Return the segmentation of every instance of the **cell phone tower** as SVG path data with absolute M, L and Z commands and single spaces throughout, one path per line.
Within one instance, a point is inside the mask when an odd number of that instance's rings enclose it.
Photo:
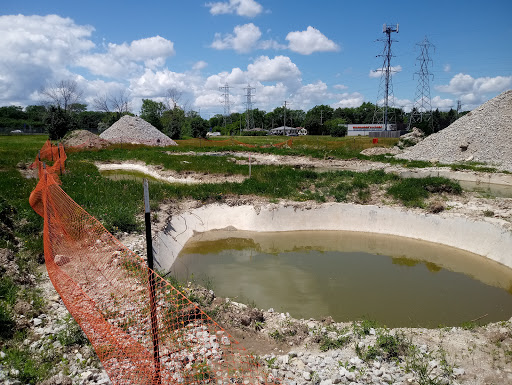
M 244 88 L 246 100 L 245 104 L 246 106 L 246 123 L 245 128 L 246 130 L 253 129 L 254 129 L 254 121 L 252 113 L 253 105 L 252 100 L 252 96 L 254 96 L 255 88 L 250 86 L 248 83 L 247 87 Z
M 381 72 L 381 77 L 375 112 L 374 111 L 373 123 L 383 123 L 385 126 L 385 130 L 388 130 L 388 121 L 396 121 L 396 117 L 394 115 L 394 109 L 389 111 L 390 100 L 392 108 L 394 103 L 394 99 L 392 81 L 392 72 L 395 72 L 391 66 L 391 58 L 393 57 L 391 49 L 392 42 L 397 41 L 390 38 L 393 32 L 398 33 L 399 29 L 399 24 L 391 25 L 383 24 L 383 32 L 387 37 L 377 40 L 385 43 L 383 53 L 376 57 L 383 57 L 383 64 L 380 70 L 375 70 Z
M 229 98 L 230 94 L 229 91 L 229 87 L 228 83 L 225 83 L 225 85 L 221 87 L 219 87 L 219 91 L 223 92 L 222 95 L 223 99 L 224 113 L 223 118 L 224 116 L 223 122 L 224 120 L 224 127 L 231 123 L 230 101 Z
M 410 129 L 415 122 L 427 122 L 429 125 L 431 130 L 433 130 L 433 120 L 430 90 L 430 79 L 433 79 L 433 75 L 429 70 L 429 65 L 432 65 L 432 60 L 430 57 L 430 50 L 435 50 L 435 46 L 425 37 L 421 43 L 417 43 L 416 46 L 420 47 L 420 53 L 416 60 L 420 63 L 419 68 L 414 74 L 418 76 L 418 82 L 415 95 L 415 100 L 409 121 L 408 129 Z

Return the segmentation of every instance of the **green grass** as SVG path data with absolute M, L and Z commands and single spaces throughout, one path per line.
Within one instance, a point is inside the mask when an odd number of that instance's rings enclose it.
M 456 194 L 460 194 L 462 189 L 459 183 L 442 177 L 428 177 L 424 178 L 416 178 L 402 179 L 388 188 L 387 192 L 396 199 L 402 202 L 405 206 L 412 207 L 424 207 L 424 200 L 429 197 L 433 193 L 441 193 L 446 192 Z

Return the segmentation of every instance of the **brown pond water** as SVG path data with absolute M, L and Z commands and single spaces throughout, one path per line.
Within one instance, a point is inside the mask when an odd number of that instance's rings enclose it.
M 433 243 L 385 235 L 354 232 L 312 231 L 260 233 L 236 231 L 213 231 L 197 235 L 187 243 L 172 268 L 173 275 L 182 280 L 193 279 L 201 284 L 211 284 L 216 294 L 239 302 L 254 303 L 257 307 L 290 313 L 295 318 L 322 318 L 330 315 L 338 322 L 355 320 L 364 317 L 370 318 L 390 327 L 409 326 L 436 327 L 440 325 L 453 326 L 479 318 L 482 323 L 507 320 L 512 316 L 512 270 L 475 254 Z

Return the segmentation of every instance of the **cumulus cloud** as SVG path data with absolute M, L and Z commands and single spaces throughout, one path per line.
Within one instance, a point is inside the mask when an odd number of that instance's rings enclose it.
M 357 92 L 353 92 L 355 93 L 344 93 L 337 95 L 337 97 L 338 101 L 332 104 L 331 107 L 336 109 L 337 108 L 352 108 L 359 107 L 364 102 L 364 98 L 363 95 Z
M 55 15 L 39 16 L 9 15 L 0 17 L 0 59 L 0 102 L 9 104 L 13 102 L 24 104 L 37 101 L 36 99 L 30 100 L 30 95 L 37 96 L 36 91 L 48 81 L 60 80 L 64 77 L 70 78 L 74 76 L 66 68 L 75 64 L 77 58 L 93 49 L 95 45 L 89 38 L 94 30 L 93 26 L 84 26 L 78 25 L 71 19 Z
M 247 66 L 249 78 L 264 82 L 277 81 L 301 81 L 301 73 L 297 66 L 293 63 L 289 57 L 280 55 L 271 59 L 267 56 L 260 56 L 252 63 Z
M 348 86 L 341 84 L 337 84 L 332 87 L 335 89 L 341 90 L 348 89 Z
M 384 72 L 382 68 L 375 70 L 370 70 L 369 75 L 370 78 L 380 78 L 383 72 Z M 402 66 L 400 65 L 396 66 L 391 66 L 390 68 L 391 74 L 393 74 L 398 73 L 402 71 Z
M 78 60 L 77 64 L 88 69 L 93 74 L 110 77 L 121 77 L 143 69 L 142 64 L 146 67 L 151 69 L 155 69 L 164 65 L 167 58 L 175 54 L 174 43 L 160 36 L 147 38 L 133 41 L 129 44 L 128 43 L 118 44 L 109 43 L 107 46 L 107 52 L 85 55 Z
M 249 24 L 235 26 L 232 34 L 223 35 L 219 33 L 216 33 L 213 41 L 211 47 L 218 50 L 232 49 L 240 53 L 247 53 L 255 49 L 281 49 L 285 47 L 274 40 L 266 40 L 264 41 L 260 40 L 262 34 L 259 28 L 252 23 L 247 23 Z
M 431 105 L 433 109 L 448 110 L 454 106 L 454 101 L 451 99 L 443 99 L 439 96 L 435 96 L 435 97 L 431 99 Z
M 307 30 L 290 32 L 286 35 L 286 40 L 290 42 L 288 48 L 293 51 L 305 55 L 309 55 L 315 52 L 339 51 L 341 49 L 337 44 L 330 40 L 317 29 L 308 25 Z
M 233 34 L 227 34 L 224 36 L 216 32 L 213 43 L 211 45 L 212 48 L 220 50 L 233 49 L 238 52 L 243 53 L 249 52 L 255 47 L 261 36 L 261 32 L 259 28 L 252 23 L 247 23 L 249 24 L 235 26 Z
M 210 13 L 213 15 L 227 14 L 231 14 L 235 13 L 240 16 L 250 17 L 254 17 L 258 15 L 263 11 L 263 7 L 257 2 L 253 0 L 230 0 L 227 2 L 215 2 L 207 3 L 206 6 L 210 8 Z
M 452 94 L 457 96 L 463 103 L 467 105 L 466 108 L 473 108 L 485 101 L 487 93 L 499 93 L 511 88 L 512 88 L 512 76 L 505 76 L 487 77 L 473 78 L 471 75 L 460 73 L 454 76 L 447 85 L 440 85 L 435 87 L 438 91 Z

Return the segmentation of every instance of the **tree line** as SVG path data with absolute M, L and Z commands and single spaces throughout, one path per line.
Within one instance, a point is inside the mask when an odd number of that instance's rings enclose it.
M 100 134 L 124 115 L 134 115 L 126 93 L 97 95 L 91 106 L 81 103 L 82 93 L 74 81 L 62 81 L 39 91 L 46 101 L 41 104 L 24 107 L 18 106 L 8 106 L 0 107 L 0 132 L 9 132 L 13 130 L 21 130 L 25 132 L 47 132 L 53 140 L 63 137 L 69 130 L 84 129 Z M 173 139 L 179 139 L 189 137 L 205 137 L 208 131 L 217 131 L 224 135 L 249 134 L 245 129 L 247 112 L 240 113 L 235 112 L 227 116 L 217 114 L 207 119 L 203 119 L 198 112 L 188 108 L 188 103 L 180 103 L 182 94 L 174 90 L 168 90 L 163 102 L 150 99 L 143 99 L 140 114 L 142 118 Z M 373 122 L 375 105 L 366 101 L 359 107 L 335 109 L 328 105 L 318 105 L 307 111 L 278 107 L 269 112 L 258 109 L 251 110 L 254 127 L 268 130 L 285 125 L 289 127 L 305 127 L 310 135 L 322 135 L 343 136 L 347 132 L 342 127 L 347 124 L 369 124 Z M 460 116 L 454 109 L 444 112 L 437 109 L 432 113 L 433 119 L 432 124 L 423 122 L 413 124 L 428 134 L 444 129 Z M 406 129 L 410 115 L 401 109 L 390 109 L 390 116 L 395 116 L 398 129 Z

